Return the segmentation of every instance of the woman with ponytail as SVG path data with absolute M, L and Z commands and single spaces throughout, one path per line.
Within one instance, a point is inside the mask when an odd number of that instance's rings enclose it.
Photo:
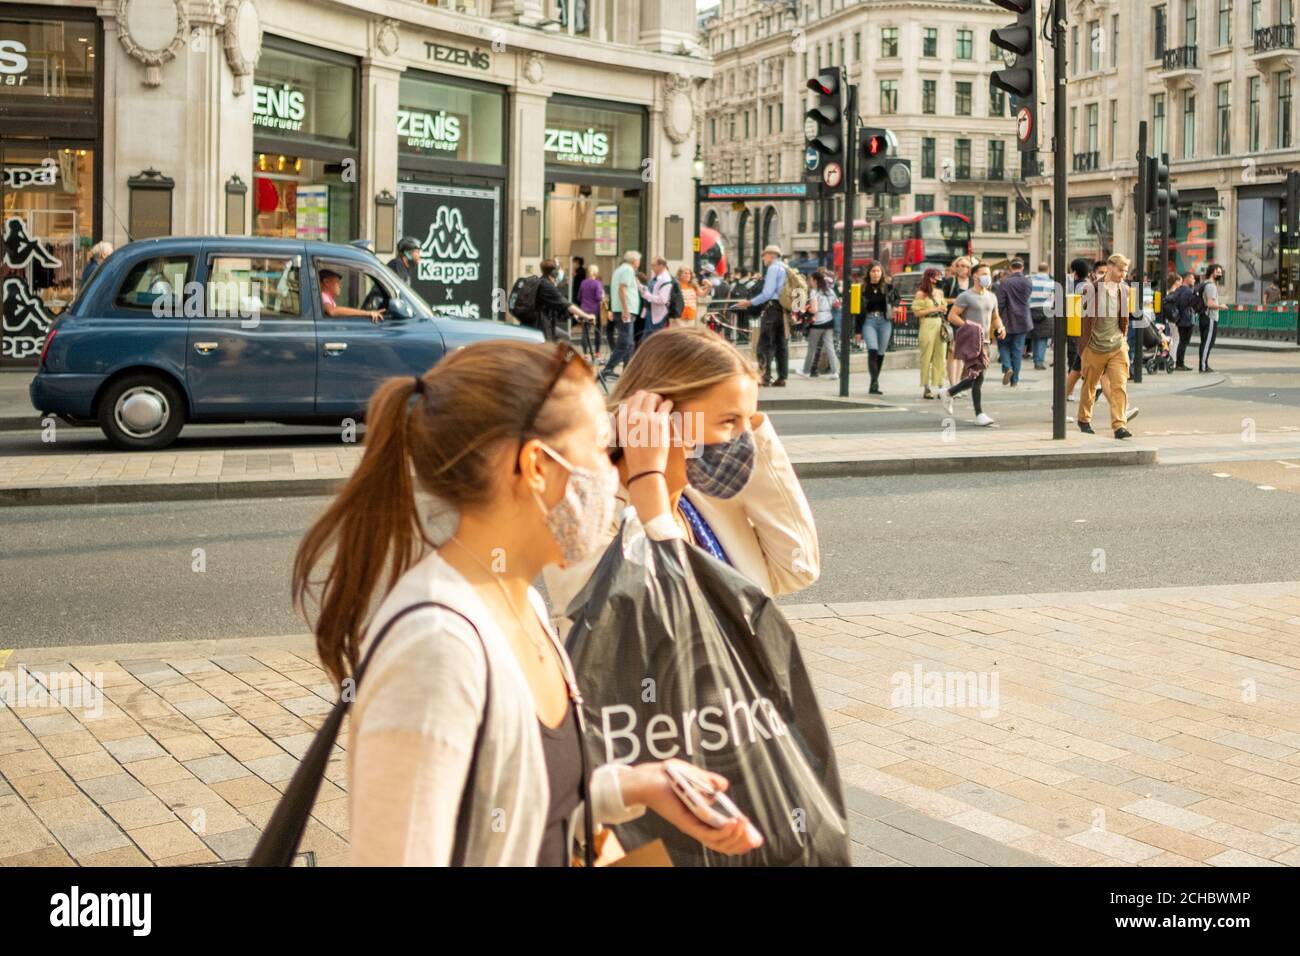
M 762 842 L 746 819 L 716 829 L 700 823 L 671 790 L 664 763 L 601 766 L 588 773 L 573 671 L 532 582 L 546 566 L 585 561 L 610 519 L 617 476 L 607 454 L 610 427 L 590 366 L 569 346 L 495 341 L 458 350 L 423 377 L 388 380 L 370 400 L 364 458 L 339 496 L 309 531 L 294 562 L 295 605 L 311 620 L 323 664 L 345 692 L 355 692 L 348 747 L 352 862 L 362 865 L 566 865 L 571 857 L 571 834 L 634 818 L 649 808 L 716 851 L 740 854 Z M 454 511 L 455 531 L 438 542 L 421 519 L 417 492 Z M 628 412 L 648 428 L 665 429 L 667 422 L 638 406 Z M 725 779 L 674 761 L 687 771 L 725 789 Z

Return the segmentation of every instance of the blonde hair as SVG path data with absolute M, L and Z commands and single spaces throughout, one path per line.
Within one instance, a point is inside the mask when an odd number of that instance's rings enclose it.
M 967 256 L 962 256 L 953 261 L 953 265 L 954 269 L 963 265 L 967 267 L 973 268 L 974 263 L 971 257 Z
M 608 399 L 611 410 L 640 390 L 653 392 L 678 404 L 697 398 L 716 386 L 737 376 L 758 377 L 753 366 L 743 353 L 712 330 L 702 327 L 683 326 L 653 333 L 641 342 Z
M 595 278 L 600 275 L 600 268 L 598 264 L 592 263 L 586 267 L 587 273 L 587 277 Z

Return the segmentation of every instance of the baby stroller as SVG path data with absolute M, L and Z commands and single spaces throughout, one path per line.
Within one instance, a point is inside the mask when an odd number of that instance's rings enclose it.
M 1171 339 L 1164 321 L 1157 323 L 1150 323 L 1142 329 L 1142 356 L 1145 368 L 1148 373 L 1154 374 L 1162 370 L 1172 374 L 1176 363 L 1171 348 Z

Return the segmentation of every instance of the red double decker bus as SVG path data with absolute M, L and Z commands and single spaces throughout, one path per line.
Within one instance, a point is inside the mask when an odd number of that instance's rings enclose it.
M 970 219 L 962 214 L 935 211 L 896 217 L 880 224 L 881 242 L 881 256 L 890 275 L 917 270 L 924 266 L 945 267 L 958 258 L 972 254 Z M 854 266 L 864 268 L 873 257 L 875 224 L 859 219 L 854 223 Z M 834 224 L 833 262 L 837 274 L 841 272 L 843 261 L 843 221 Z

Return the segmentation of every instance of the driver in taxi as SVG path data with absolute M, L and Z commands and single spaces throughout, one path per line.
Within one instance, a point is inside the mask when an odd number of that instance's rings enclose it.
M 319 273 L 319 283 L 321 291 L 322 310 L 329 317 L 368 317 L 375 325 L 383 321 L 383 312 L 379 310 L 367 310 L 338 305 L 336 300 L 342 289 L 342 275 L 330 269 L 322 269 Z

